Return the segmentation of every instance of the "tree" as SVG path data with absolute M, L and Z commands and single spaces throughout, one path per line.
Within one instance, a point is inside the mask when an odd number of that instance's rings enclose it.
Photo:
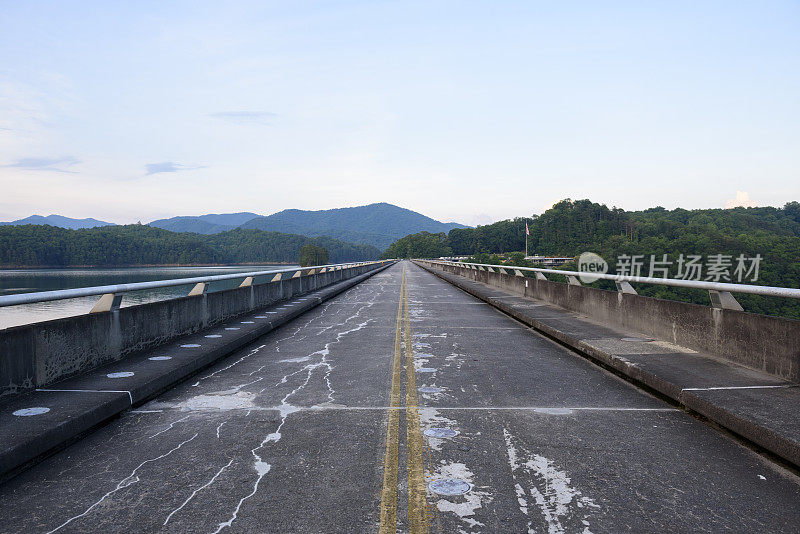
M 310 243 L 329 252 L 330 258 L 321 263 L 333 262 L 364 261 L 377 258 L 381 253 L 378 249 L 369 245 L 347 243 L 324 236 L 314 238 L 298 235 L 250 229 L 236 229 L 212 235 L 173 232 L 145 225 L 123 225 L 74 230 L 42 225 L 0 226 L 0 267 L 39 266 L 63 267 L 68 266 L 102 266 L 188 264 L 214 264 L 296 262 L 301 248 Z
M 527 219 L 530 228 L 529 253 L 575 257 L 587 250 L 599 254 L 612 264 L 622 255 L 640 255 L 646 259 L 667 257 L 673 262 L 668 273 L 670 277 L 679 277 L 676 259 L 681 255 L 729 255 L 733 261 L 741 254 L 750 259 L 759 253 L 763 259 L 757 280 L 744 282 L 783 287 L 800 287 L 800 203 L 791 200 L 783 208 L 767 207 L 692 210 L 655 208 L 630 212 L 585 200 L 564 199 L 538 217 L 500 221 L 489 225 L 451 230 L 448 235 L 422 233 L 406 236 L 393 243 L 384 253 L 384 258 L 420 258 L 446 256 L 473 256 L 478 263 L 535 266 L 521 255 L 525 245 L 525 223 Z M 738 293 L 737 298 L 746 311 L 800 318 L 800 299 L 783 299 Z M 636 288 L 640 295 L 708 304 L 708 292 L 699 290 L 642 284 Z M 593 283 L 594 287 L 614 290 L 613 282 L 600 280 Z
M 307 267 L 305 266 L 324 265 L 329 262 L 329 255 L 328 250 L 322 247 L 310 243 L 305 245 L 300 249 L 298 262 L 300 266 Z
M 382 257 L 386 259 L 397 258 L 434 258 L 452 255 L 452 250 L 447 244 L 447 235 L 443 233 L 431 233 L 423 231 L 419 233 L 409 235 L 402 238 L 391 245 L 384 253 Z

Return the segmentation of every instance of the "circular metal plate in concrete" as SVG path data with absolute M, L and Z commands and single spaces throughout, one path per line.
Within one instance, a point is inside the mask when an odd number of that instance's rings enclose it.
M 172 359 L 172 357 L 170 356 L 154 356 L 154 357 L 147 358 L 152 361 L 164 361 Z
M 50 409 L 46 407 L 32 407 L 30 408 L 26 408 L 17 410 L 13 412 L 13 415 L 23 417 L 39 415 L 46 413 L 50 411 Z
M 443 391 L 443 389 L 438 387 L 432 386 L 424 386 L 419 388 L 418 387 L 418 391 L 422 393 L 438 393 Z
M 472 485 L 463 480 L 446 478 L 444 479 L 438 479 L 431 482 L 428 487 L 432 491 L 440 495 L 449 496 L 463 495 L 464 494 L 471 490 Z
M 416 369 L 416 371 L 420 373 L 432 373 L 436 372 L 436 369 L 434 368 L 424 367 L 421 367 Z
M 115 372 L 107 374 L 107 377 L 110 378 L 114 379 L 119 378 L 124 378 L 134 376 L 134 372 L 126 371 L 128 372 Z
M 450 438 L 454 437 L 460 433 L 455 430 L 449 428 L 435 427 L 425 429 L 424 434 L 429 437 L 440 438 Z

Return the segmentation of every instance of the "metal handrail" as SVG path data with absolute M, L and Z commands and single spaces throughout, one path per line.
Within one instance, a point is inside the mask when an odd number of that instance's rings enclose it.
M 469 265 L 480 267 L 488 267 L 492 268 L 554 274 L 577 277 L 584 276 L 619 282 L 655 284 L 660 285 L 698 289 L 721 292 L 751 294 L 776 297 L 800 298 L 800 289 L 719 282 L 686 280 L 678 279 L 646 277 L 570 271 L 542 268 L 525 267 L 491 264 L 486 264 L 432 260 L 422 260 L 434 263 L 462 266 Z
M 380 263 L 372 260 L 372 262 L 363 262 L 288 268 L 265 271 L 246 272 L 218 275 L 121 284 L 68 289 L 0 296 L 0 307 L 43 302 L 83 297 L 113 294 L 117 295 L 133 291 L 170 287 L 194 284 L 206 284 L 211 282 L 241 278 L 246 279 L 252 277 L 321 269 L 326 268 L 339 268 L 343 269 L 355 266 Z

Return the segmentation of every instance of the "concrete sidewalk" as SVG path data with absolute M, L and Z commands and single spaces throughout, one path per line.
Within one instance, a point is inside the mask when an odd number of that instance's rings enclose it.
M 716 358 L 666 341 L 644 337 L 639 333 L 610 328 L 594 322 L 589 318 L 537 300 L 523 297 L 456 275 L 418 264 L 428 271 L 497 308 L 525 324 L 590 358 L 661 394 L 687 409 L 703 416 L 795 466 L 800 466 L 800 425 L 797 415 L 800 410 L 800 388 L 798 384 L 720 358 Z
M 384 269 L 384 267 L 248 314 L 97 368 L 89 372 L 28 393 L 17 395 L 0 405 L 0 480 L 7 479 L 48 455 L 64 447 L 122 412 L 151 399 L 201 370 L 311 309 L 343 292 Z

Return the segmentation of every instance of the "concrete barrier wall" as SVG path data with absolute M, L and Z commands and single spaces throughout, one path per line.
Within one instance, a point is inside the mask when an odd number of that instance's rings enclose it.
M 0 331 L 0 398 L 34 388 L 46 386 L 133 353 L 156 346 L 224 321 L 359 275 L 380 267 L 380 263 L 318 273 L 245 287 L 121 308 L 115 311 L 77 316 L 10 328 Z
M 531 278 L 421 261 L 424 266 L 455 274 L 524 296 L 536 299 L 588 316 L 591 320 L 673 343 L 722 358 L 796 382 L 800 381 L 800 321 L 732 310 L 726 310 L 675 301 L 659 299 Z

